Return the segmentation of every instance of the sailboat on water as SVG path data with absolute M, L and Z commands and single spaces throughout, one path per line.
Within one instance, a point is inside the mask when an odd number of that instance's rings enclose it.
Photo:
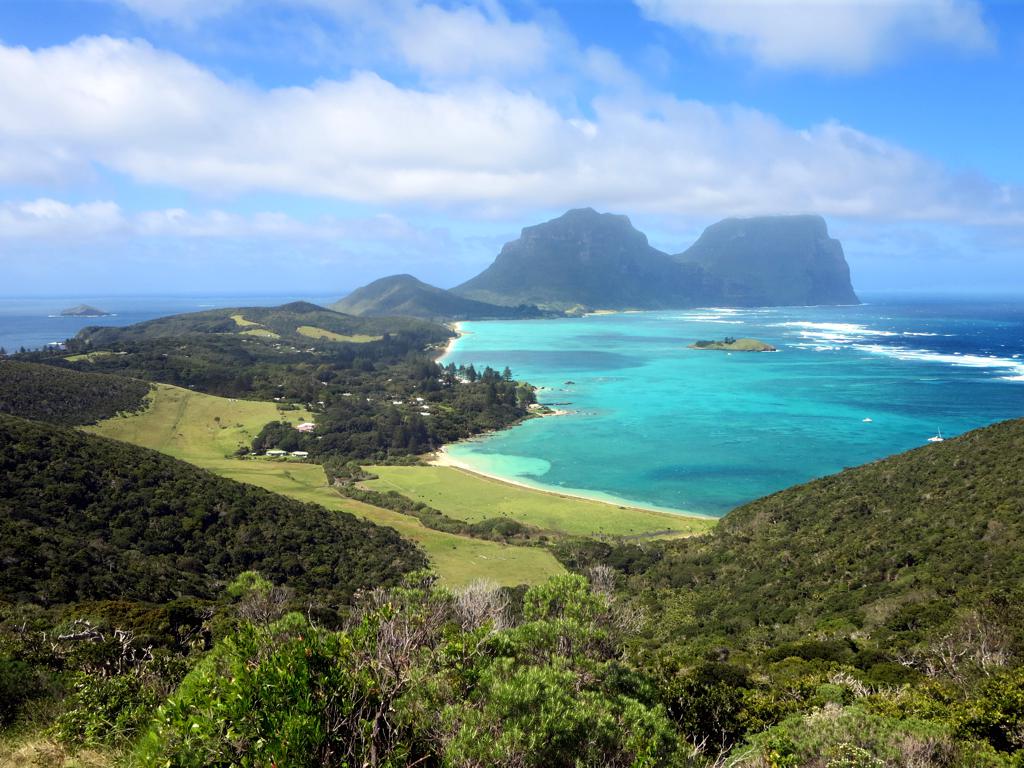
M 939 428 L 934 436 L 928 438 L 927 441 L 931 443 L 936 443 L 943 442 L 944 438 L 941 433 L 941 429 Z

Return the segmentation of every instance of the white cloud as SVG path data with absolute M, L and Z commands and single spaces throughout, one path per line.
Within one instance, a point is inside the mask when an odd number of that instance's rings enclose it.
M 218 198 L 257 190 L 389 205 L 407 202 L 434 208 L 461 206 L 496 212 L 593 204 L 633 211 L 718 215 L 813 210 L 828 215 L 1019 224 L 1024 216 L 1021 190 L 977 178 L 958 178 L 913 152 L 832 121 L 796 131 L 763 112 L 736 107 L 718 108 L 654 93 L 619 93 L 594 100 L 586 115 L 564 114 L 537 96 L 489 81 L 430 90 L 397 86 L 370 72 L 302 87 L 267 89 L 226 81 L 183 59 L 140 42 L 103 37 L 38 51 L 0 47 L 0 183 L 72 178 L 99 168 L 112 170 L 139 182 L 173 186 Z M 601 71 L 614 71 L 613 62 L 599 61 Z M 268 219 L 267 232 L 283 225 Z
M 0 239 L 59 239 L 103 236 L 122 229 L 125 225 L 120 207 L 113 202 L 105 201 L 76 204 L 69 204 L 48 198 L 42 198 L 32 201 L 0 204 Z
M 129 239 L 280 239 L 290 241 L 314 241 L 344 243 L 346 247 L 403 246 L 415 248 L 444 241 L 450 237 L 445 229 L 418 226 L 392 214 L 352 217 L 321 216 L 312 220 L 299 219 L 284 213 L 269 211 L 250 214 L 239 214 L 217 209 L 196 212 L 180 208 L 173 208 L 127 213 L 114 201 L 96 201 L 72 204 L 50 198 L 39 198 L 34 200 L 0 202 L 0 240 L 14 241 L 63 242 L 78 240 Z
M 468 6 L 449 10 L 429 5 L 409 5 L 389 31 L 395 46 L 409 65 L 428 75 L 467 75 L 498 74 L 503 76 L 522 71 L 534 71 L 542 68 L 550 53 L 550 43 L 547 33 L 537 24 L 511 21 L 500 9 L 493 9 L 489 14 L 479 7 Z
M 738 51 L 769 67 L 788 68 L 810 67 L 836 71 L 863 71 L 898 56 L 916 43 L 931 43 L 969 51 L 987 51 L 994 43 L 982 15 L 981 5 L 975 0 L 634 0 L 650 19 L 684 30 L 700 30 L 724 49 Z

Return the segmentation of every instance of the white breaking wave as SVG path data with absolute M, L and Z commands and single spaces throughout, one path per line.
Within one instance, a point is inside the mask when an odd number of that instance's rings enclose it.
M 855 344 L 854 348 L 865 352 L 887 356 L 902 360 L 942 363 L 963 367 L 981 368 L 1004 371 L 1008 375 L 1000 376 L 1003 380 L 1024 381 L 1024 363 L 1018 359 L 989 356 L 940 353 L 928 350 L 872 344 Z
M 743 320 L 735 320 L 725 319 L 724 315 L 704 314 L 696 314 L 679 317 L 679 319 L 690 321 L 703 322 L 707 322 L 723 324 L 743 324 Z

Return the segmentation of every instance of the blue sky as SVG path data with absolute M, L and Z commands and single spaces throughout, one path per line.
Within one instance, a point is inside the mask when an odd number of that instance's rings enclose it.
M 1024 85 L 1024 3 L 959 0 L 630 0 L 601 2 L 369 0 L 3 0 L 0 14 L 0 295 L 190 293 L 342 294 L 374 278 L 402 270 L 447 288 L 479 272 L 520 228 L 583 205 L 626 214 L 662 249 L 680 252 L 707 226 L 724 216 L 818 212 L 843 242 L 859 290 L 1020 292 L 1024 287 Z

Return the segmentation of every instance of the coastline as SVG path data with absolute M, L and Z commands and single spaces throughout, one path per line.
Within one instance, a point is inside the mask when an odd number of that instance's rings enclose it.
M 464 323 L 461 321 L 457 322 L 449 323 L 444 324 L 456 334 L 448 342 L 444 349 L 435 357 L 435 362 L 439 362 L 451 354 L 460 338 L 468 333 L 464 328 Z
M 709 515 L 653 505 L 643 505 L 608 494 L 597 492 L 589 492 L 583 489 L 561 489 L 554 487 L 549 487 L 499 475 L 481 470 L 468 463 L 453 457 L 448 451 L 447 446 L 443 446 L 433 453 L 426 463 L 432 466 L 451 468 L 496 482 L 540 493 L 610 505 L 647 513 L 677 517 L 683 517 L 716 521 L 721 518 Z

